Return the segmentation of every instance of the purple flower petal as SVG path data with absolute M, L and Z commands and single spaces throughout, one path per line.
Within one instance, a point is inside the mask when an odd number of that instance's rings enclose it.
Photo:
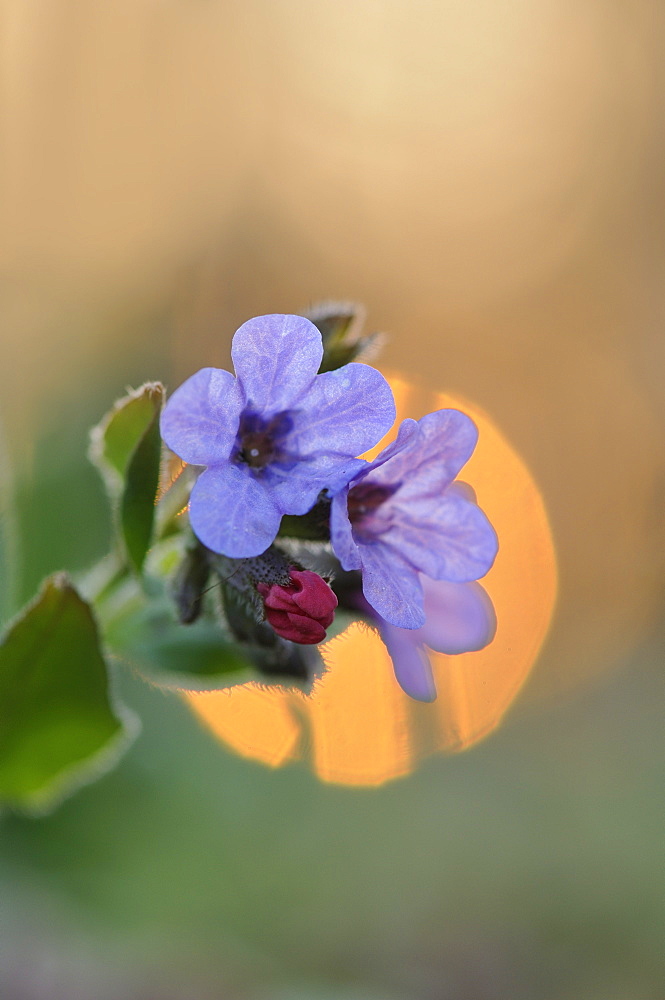
M 313 454 L 326 455 L 357 456 L 371 447 L 389 430 L 395 419 L 395 406 L 391 390 L 386 380 L 377 370 L 361 363 L 350 363 L 339 369 L 319 375 L 299 404 L 306 413 L 306 419 L 297 420 L 289 439 L 302 457 Z
M 318 459 L 298 463 L 286 472 L 273 469 L 267 469 L 260 478 L 265 488 L 269 490 L 282 514 L 301 515 L 307 513 L 316 502 L 322 490 L 329 489 L 334 492 L 343 487 L 349 480 L 365 463 L 357 459 Z
M 295 477 L 291 472 L 285 477 L 272 476 L 266 482 L 266 486 L 281 514 L 301 515 L 308 512 L 316 502 L 322 487 L 320 481 L 309 478 L 302 480 Z
M 348 515 L 347 502 L 347 491 L 345 490 L 333 497 L 330 512 L 330 526 L 331 540 L 334 551 L 344 570 L 359 570 L 362 564 L 358 547 L 353 538 L 351 526 Z
M 384 483 L 402 483 L 403 495 L 407 498 L 425 492 L 439 493 L 449 485 L 473 453 L 478 435 L 477 428 L 471 419 L 460 411 L 453 409 L 443 409 L 427 415 L 416 423 L 411 420 L 403 421 L 398 439 L 375 460 L 371 474 L 372 480 Z
M 476 583 L 452 583 L 445 581 L 434 581 L 424 577 L 421 581 L 423 586 L 426 623 L 417 633 L 421 641 L 438 653 L 457 654 L 482 649 L 493 640 L 496 630 L 496 616 L 491 600 L 482 586 Z
M 395 523 L 393 527 L 381 537 L 381 543 L 395 550 L 415 568 L 433 579 L 463 582 L 476 580 L 485 575 L 494 561 L 498 546 L 495 532 L 483 511 L 476 505 L 458 496 L 447 493 L 437 498 L 414 499 L 409 503 L 403 502 L 401 489 L 391 502 L 391 512 Z
M 247 404 L 258 412 L 276 413 L 294 408 L 300 398 L 309 388 L 317 373 L 323 354 L 321 334 L 309 320 L 299 316 L 278 314 L 257 317 L 244 323 L 235 334 L 232 343 L 232 357 L 237 377 L 243 388 Z
M 414 436 L 418 436 L 418 422 L 411 418 L 405 418 L 398 427 L 397 438 L 384 448 L 374 461 L 370 463 L 366 473 L 372 472 L 372 479 L 377 482 L 390 482 L 399 481 L 399 476 L 395 475 L 397 464 L 392 470 L 389 466 L 388 473 L 384 475 L 384 467 L 395 455 L 399 455 L 409 444 Z
M 405 629 L 418 629 L 425 623 L 422 588 L 418 573 L 398 554 L 389 550 L 386 546 L 379 544 L 368 544 L 359 547 L 362 563 L 362 584 L 364 596 L 374 610 L 389 623 Z
M 260 480 L 255 478 L 243 467 L 229 463 L 222 466 L 209 468 L 200 475 L 193 487 L 190 502 L 189 515 L 192 529 L 201 542 L 213 551 L 235 558 L 253 557 L 262 553 L 270 546 L 278 531 L 282 513 L 271 492 Z
M 228 371 L 205 367 L 186 380 L 169 398 L 161 416 L 160 427 L 162 436 L 168 447 L 184 461 L 196 465 L 213 465 L 228 459 L 236 437 L 242 404 L 242 394 L 236 380 Z
M 318 490 L 327 489 L 330 495 L 335 494 L 345 487 L 349 481 L 359 473 L 367 464 L 364 460 L 336 455 L 318 455 L 300 459 L 287 474 L 295 482 L 309 481 L 318 484 Z
M 447 494 L 450 496 L 456 496 L 473 503 L 477 503 L 477 493 L 471 485 L 460 480 L 455 480 L 447 489 Z
M 384 620 L 378 622 L 382 638 L 392 659 L 396 677 L 406 694 L 418 700 L 431 702 L 436 696 L 432 670 L 425 645 L 437 652 L 453 655 L 482 649 L 492 641 L 496 630 L 496 618 L 492 602 L 482 587 L 475 583 L 464 584 L 434 581 L 422 575 L 421 580 L 424 593 L 424 604 L 427 618 L 424 626 L 418 629 L 408 630 L 396 627 Z
M 414 699 L 425 702 L 433 702 L 436 698 L 436 691 L 431 666 L 425 650 L 413 637 L 413 632 L 394 627 L 388 623 L 382 623 L 380 633 L 392 660 L 396 679 L 406 694 Z

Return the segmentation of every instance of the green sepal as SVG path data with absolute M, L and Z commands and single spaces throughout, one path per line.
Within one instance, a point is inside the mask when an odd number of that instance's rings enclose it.
M 361 357 L 366 360 L 368 356 L 373 354 L 380 343 L 382 337 L 378 334 L 365 334 L 361 332 L 365 317 L 365 309 L 356 303 L 323 302 L 313 307 L 305 313 L 321 333 L 324 351 L 319 373 L 333 371 Z
M 19 811 L 45 813 L 78 787 L 95 779 L 112 767 L 139 726 L 133 714 L 113 703 L 109 695 L 109 681 L 96 623 L 90 606 L 84 601 L 65 574 L 56 574 L 45 582 L 37 598 L 22 611 L 0 640 L 0 801 Z
M 164 399 L 164 387 L 159 383 L 147 383 L 116 403 L 110 412 L 91 433 L 90 457 L 101 471 L 112 499 L 117 505 L 118 529 L 129 564 L 138 574 L 142 571 L 144 560 L 152 542 L 155 522 L 155 506 L 159 483 L 162 447 L 159 429 L 159 418 Z

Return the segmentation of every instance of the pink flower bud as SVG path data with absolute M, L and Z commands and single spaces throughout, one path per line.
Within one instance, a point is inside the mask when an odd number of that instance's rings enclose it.
M 299 644 L 317 644 L 326 638 L 326 629 L 332 623 L 337 602 L 337 598 L 329 586 L 322 578 L 312 571 L 291 569 L 289 574 L 292 582 L 289 586 L 274 584 L 259 583 L 256 588 L 264 599 L 266 619 L 277 634 L 284 638 Z

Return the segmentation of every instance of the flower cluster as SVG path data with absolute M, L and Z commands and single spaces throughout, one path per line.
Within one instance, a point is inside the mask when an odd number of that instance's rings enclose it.
M 395 665 L 398 680 L 408 694 L 425 701 L 436 694 L 422 646 L 453 653 L 481 648 L 492 640 L 495 624 L 491 602 L 477 582 L 490 569 L 497 551 L 496 534 L 469 488 L 455 479 L 475 448 L 478 433 L 472 421 L 458 410 L 442 409 L 418 420 L 403 420 L 396 439 L 372 463 L 357 457 L 380 441 L 395 421 L 395 405 L 384 376 L 370 366 L 353 361 L 327 371 L 320 329 L 302 316 L 272 315 L 249 320 L 234 334 L 232 356 L 236 375 L 213 367 L 200 370 L 174 392 L 162 413 L 161 430 L 166 444 L 197 472 L 188 505 L 191 528 L 204 548 L 224 558 L 254 564 L 262 554 L 278 552 L 281 539 L 298 519 L 297 537 L 304 538 L 316 512 L 318 538 L 328 539 L 339 569 L 357 579 L 357 597 L 347 605 L 366 614 L 377 624 Z M 287 560 L 279 578 L 249 574 L 263 606 L 262 615 L 280 637 L 303 645 L 323 641 L 338 600 L 319 575 Z

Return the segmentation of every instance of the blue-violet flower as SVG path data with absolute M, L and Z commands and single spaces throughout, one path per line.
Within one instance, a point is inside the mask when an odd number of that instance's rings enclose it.
M 331 510 L 331 540 L 334 551 L 344 570 L 361 570 L 364 597 L 375 612 L 392 625 L 407 629 L 420 629 L 426 621 L 421 573 L 433 579 L 459 583 L 475 581 L 488 573 L 497 552 L 497 537 L 487 517 L 469 496 L 469 487 L 452 481 L 474 451 L 478 432 L 472 420 L 456 409 L 442 409 L 418 420 L 403 420 L 396 440 L 371 463 L 367 464 L 333 499 Z
M 233 338 L 232 355 L 236 376 L 225 370 L 205 368 L 193 375 L 172 394 L 161 415 L 161 434 L 167 445 L 186 463 L 205 467 L 192 488 L 189 511 L 192 530 L 207 548 L 232 558 L 253 557 L 265 551 L 275 538 L 283 514 L 303 515 L 311 508 L 322 490 L 338 491 L 366 464 L 355 457 L 375 444 L 392 425 L 396 414 L 389 384 L 377 370 L 360 363 L 350 363 L 334 371 L 317 374 L 323 354 L 321 334 L 309 320 L 295 315 L 267 315 L 244 322 Z

